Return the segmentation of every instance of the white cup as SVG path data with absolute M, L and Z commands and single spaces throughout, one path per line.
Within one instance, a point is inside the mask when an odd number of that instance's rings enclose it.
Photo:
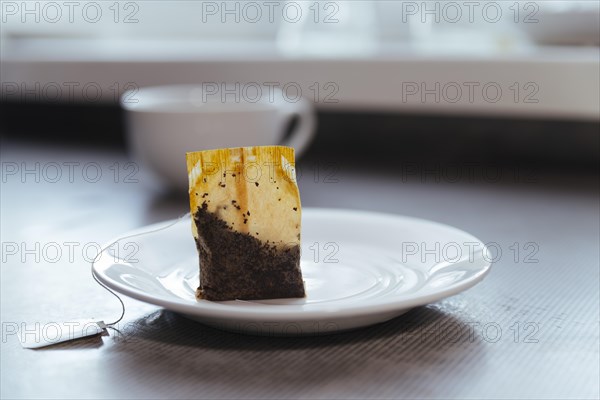
M 187 188 L 188 182 L 185 157 L 186 152 L 219 148 L 267 145 L 283 145 L 295 148 L 297 158 L 305 150 L 314 135 L 316 125 L 314 109 L 311 103 L 303 98 L 291 98 L 277 88 L 254 85 L 246 87 L 239 86 L 223 87 L 212 85 L 180 85 L 149 87 L 127 91 L 121 97 L 121 105 L 126 111 L 128 142 L 134 159 L 149 169 L 169 186 L 179 189 Z M 286 135 L 286 130 L 293 118 L 298 118 L 295 129 Z

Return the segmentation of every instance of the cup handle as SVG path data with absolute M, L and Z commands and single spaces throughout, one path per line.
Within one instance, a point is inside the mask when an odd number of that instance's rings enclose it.
M 286 105 L 282 107 L 283 119 L 283 126 L 287 126 L 294 117 L 298 117 L 298 122 L 293 132 L 291 132 L 287 138 L 281 140 L 281 146 L 293 147 L 297 158 L 303 153 L 310 143 L 315 134 L 316 122 L 314 107 L 310 101 L 303 97 L 295 103 L 283 103 Z

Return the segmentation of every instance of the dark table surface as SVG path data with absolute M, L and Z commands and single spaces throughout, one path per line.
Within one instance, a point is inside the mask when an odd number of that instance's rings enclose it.
M 1 360 L 1 398 L 525 398 L 599 398 L 599 256 L 600 226 L 598 177 L 595 173 L 563 172 L 515 166 L 460 165 L 464 171 L 458 179 L 444 168 L 413 164 L 409 166 L 343 162 L 337 164 L 333 181 L 307 171 L 299 181 L 304 207 L 336 207 L 373 210 L 434 220 L 464 229 L 494 247 L 495 261 L 491 272 L 483 282 L 461 294 L 412 311 L 386 323 L 361 330 L 329 336 L 296 338 L 253 337 L 215 330 L 158 307 L 125 298 L 126 312 L 121 331 L 37 350 L 22 349 L 17 337 L 24 321 L 33 324 L 79 318 L 115 319 L 121 310 L 118 301 L 92 281 L 89 261 L 97 245 L 131 229 L 181 215 L 188 207 L 186 196 L 165 194 L 152 188 L 143 168 L 126 178 L 132 170 L 123 151 L 4 142 L 2 146 L 1 230 L 2 239 L 1 298 L 2 339 Z M 331 167 L 309 158 L 299 164 L 306 171 Z M 49 251 L 62 250 L 60 257 Z

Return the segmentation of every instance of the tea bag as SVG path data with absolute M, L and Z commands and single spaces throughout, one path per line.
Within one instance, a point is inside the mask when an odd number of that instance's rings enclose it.
M 187 164 L 193 236 L 199 253 L 200 265 L 200 284 L 196 294 L 199 299 L 220 301 L 237 299 L 241 300 L 304 297 L 305 293 L 300 266 L 301 207 L 299 193 L 295 177 L 294 148 L 279 146 L 258 146 L 252 147 L 221 149 L 187 153 Z

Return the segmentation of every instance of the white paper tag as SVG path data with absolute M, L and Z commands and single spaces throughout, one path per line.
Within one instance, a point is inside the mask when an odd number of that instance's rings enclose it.
M 18 334 L 21 345 L 25 348 L 35 349 L 73 340 L 86 337 L 98 335 L 106 332 L 106 326 L 103 321 L 85 320 L 74 320 L 67 322 L 55 322 L 43 323 L 21 324 Z

